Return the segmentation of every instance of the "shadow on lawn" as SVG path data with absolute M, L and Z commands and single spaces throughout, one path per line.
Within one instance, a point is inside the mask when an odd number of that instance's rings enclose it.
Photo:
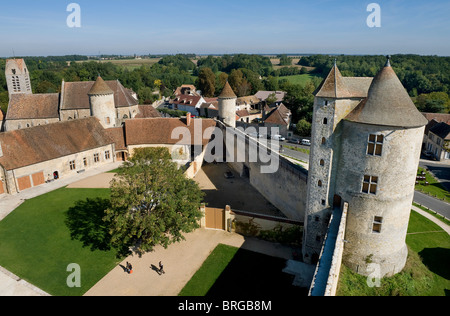
M 446 279 L 450 279 L 450 273 L 448 269 L 448 264 L 450 261 L 450 249 L 443 248 L 437 247 L 439 248 L 426 248 L 419 252 L 419 254 L 422 259 L 423 263 L 427 266 L 429 270 Z
M 92 199 L 85 200 L 78 200 L 75 205 L 68 210 L 66 214 L 67 217 L 65 222 L 70 231 L 71 237 L 74 240 L 78 240 L 82 242 L 84 247 L 90 247 L 92 251 L 98 250 L 105 251 L 111 250 L 111 237 L 108 224 L 103 220 L 104 212 L 110 205 L 109 199 L 98 198 Z

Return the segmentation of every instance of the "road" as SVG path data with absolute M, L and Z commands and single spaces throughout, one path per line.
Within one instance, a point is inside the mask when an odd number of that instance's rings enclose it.
M 414 195 L 414 202 L 423 205 L 445 217 L 450 219 L 450 204 L 444 202 L 440 200 L 434 198 L 422 193 L 416 191 Z M 427 167 L 450 192 L 450 165 L 435 162 L 421 159 L 419 165 L 422 167 Z M 310 146 L 304 146 L 290 143 L 286 141 L 280 141 L 279 144 L 283 146 L 283 150 L 282 154 L 297 159 L 301 160 L 307 163 L 309 162 L 309 154 L 284 147 L 289 146 L 301 148 L 306 149 L 310 149 Z M 277 147 L 273 149 L 279 149 Z

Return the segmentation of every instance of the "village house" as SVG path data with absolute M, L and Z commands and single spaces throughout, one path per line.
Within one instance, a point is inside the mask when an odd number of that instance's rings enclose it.
M 427 137 L 426 150 L 432 154 L 436 160 L 440 161 L 449 160 L 450 158 L 450 125 L 444 122 L 440 122 L 429 128 Z
M 279 128 L 279 134 L 287 138 L 292 137 L 292 132 L 289 132 L 292 116 L 291 111 L 282 103 L 274 108 L 268 108 L 267 105 L 265 109 L 270 110 L 265 114 L 264 119 L 264 126 L 269 129 L 273 127 Z
M 169 108 L 176 110 L 179 110 L 188 112 L 195 116 L 199 116 L 200 114 L 199 110 L 202 104 L 206 103 L 205 99 L 201 96 L 186 94 L 180 94 L 182 95 L 175 96 L 175 98 L 170 100 L 169 103 Z

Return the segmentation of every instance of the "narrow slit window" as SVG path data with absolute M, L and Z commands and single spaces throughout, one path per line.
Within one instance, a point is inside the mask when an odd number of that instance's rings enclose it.
M 376 156 L 381 156 L 382 154 L 383 145 L 384 141 L 384 136 L 382 135 L 376 135 L 373 134 L 369 135 L 367 154 L 369 155 Z

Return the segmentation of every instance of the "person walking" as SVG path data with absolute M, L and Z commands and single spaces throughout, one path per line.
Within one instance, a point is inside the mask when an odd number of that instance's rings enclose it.
M 131 263 L 127 262 L 126 265 L 126 269 L 128 273 L 129 274 L 133 272 Z
M 163 269 L 163 265 L 161 261 L 159 263 L 159 274 L 164 274 L 165 272 Z

